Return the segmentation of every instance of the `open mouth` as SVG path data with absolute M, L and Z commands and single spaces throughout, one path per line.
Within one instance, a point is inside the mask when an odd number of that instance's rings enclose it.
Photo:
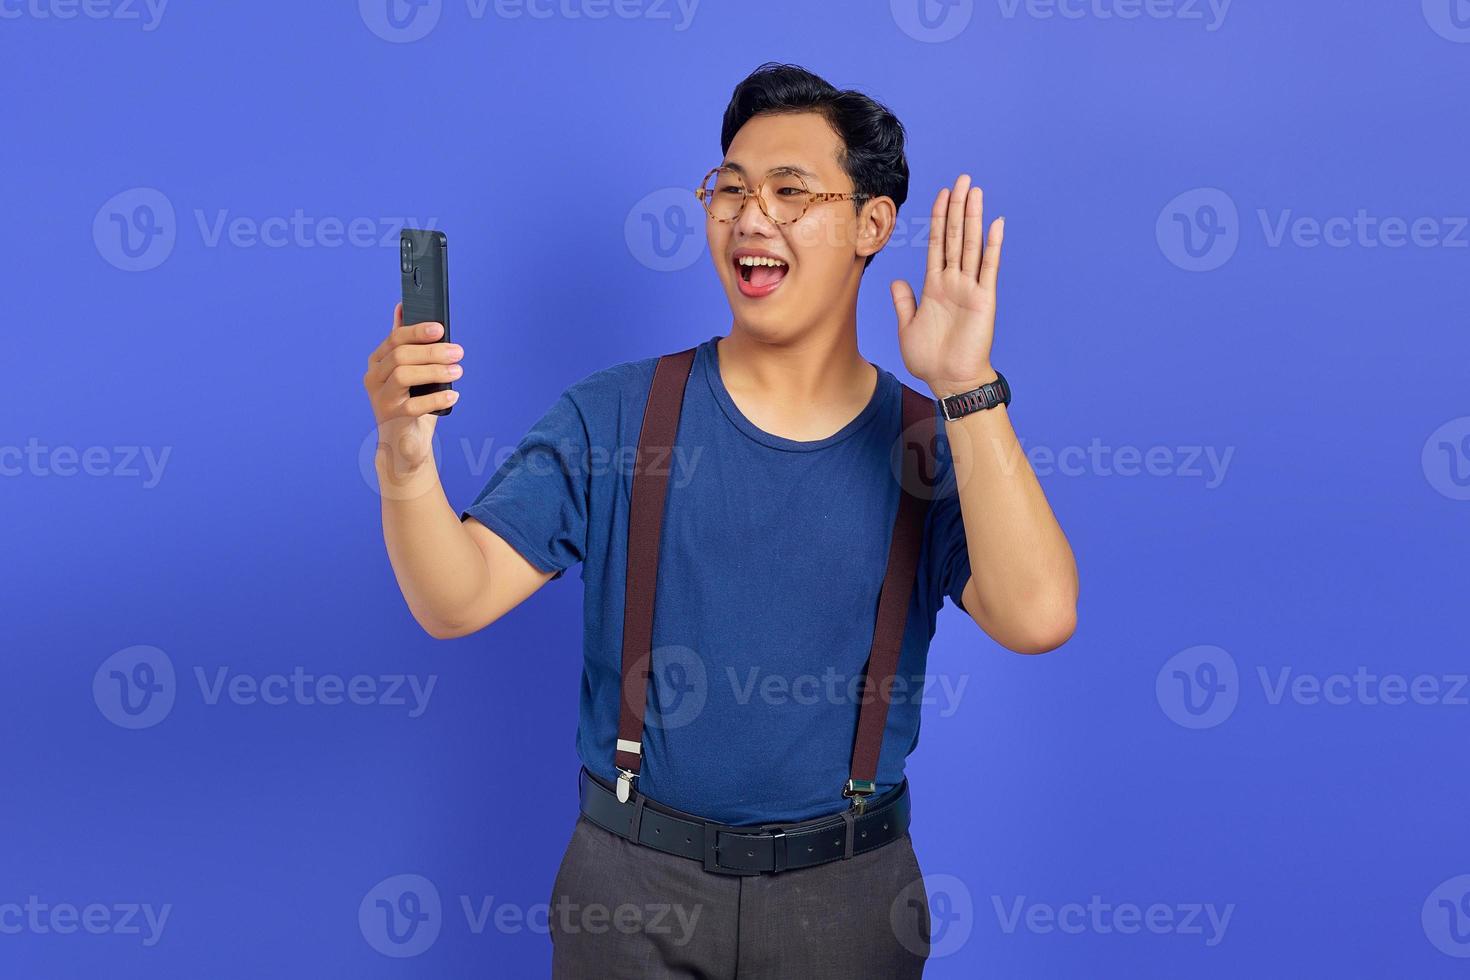
M 735 261 L 738 276 L 737 281 L 741 293 L 748 297 L 757 298 L 769 295 L 777 289 L 786 276 L 789 268 L 785 261 L 769 256 L 743 254 L 736 256 Z

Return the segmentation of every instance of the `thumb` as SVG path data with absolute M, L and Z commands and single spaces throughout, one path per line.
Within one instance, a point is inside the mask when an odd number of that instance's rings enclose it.
M 906 281 L 899 279 L 891 282 L 890 289 L 898 319 L 900 329 L 906 326 L 915 313 L 916 305 L 913 291 Z

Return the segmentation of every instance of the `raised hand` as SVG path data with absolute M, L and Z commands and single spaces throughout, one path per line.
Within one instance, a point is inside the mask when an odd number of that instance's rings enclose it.
M 982 190 L 972 186 L 969 174 L 961 174 L 952 188 L 942 188 L 936 197 L 931 216 L 926 272 L 920 302 L 916 305 L 913 291 L 904 280 L 894 280 L 891 291 L 898 319 L 900 349 L 905 365 L 912 375 L 930 385 L 937 397 L 967 390 L 996 379 L 990 360 L 996 309 L 996 291 L 1005 219 L 997 219 L 985 234 Z
M 395 306 L 391 332 L 370 356 L 363 380 L 378 426 L 380 448 L 387 447 L 392 453 L 393 473 L 404 477 L 419 468 L 430 456 L 432 435 L 439 417 L 431 412 L 453 404 L 459 393 L 449 390 L 411 397 L 408 389 L 415 385 L 457 380 L 463 373 L 459 363 L 464 350 L 457 345 L 442 342 L 443 326 L 437 323 L 402 324 L 402 306 Z

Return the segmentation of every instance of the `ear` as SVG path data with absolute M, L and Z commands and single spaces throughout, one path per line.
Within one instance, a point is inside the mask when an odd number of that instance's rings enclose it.
M 867 201 L 858 218 L 856 253 L 859 258 L 866 258 L 879 252 L 887 243 L 895 228 L 897 208 L 892 199 L 885 195 Z

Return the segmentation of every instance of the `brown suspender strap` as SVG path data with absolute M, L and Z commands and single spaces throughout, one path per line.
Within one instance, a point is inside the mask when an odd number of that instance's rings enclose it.
M 887 569 L 879 599 L 874 635 L 866 670 L 849 780 L 842 794 L 854 798 L 854 808 L 862 813 L 865 798 L 876 791 L 876 774 L 905 627 L 921 548 L 929 497 L 916 495 L 913 490 L 926 486 L 933 462 L 935 426 L 934 402 L 905 384 L 902 389 L 901 466 L 900 498 L 893 530 Z
M 619 802 L 626 802 L 640 769 L 648 677 L 651 665 L 656 576 L 669 470 L 668 464 L 675 444 L 685 388 L 692 369 L 696 347 L 659 358 L 645 408 L 635 458 L 630 505 L 621 672 L 622 676 L 620 716 L 614 761 L 619 773 L 617 791 Z
M 659 358 L 640 429 L 630 501 L 622 656 L 622 693 L 614 763 L 619 772 L 617 791 L 619 802 L 628 802 L 632 783 L 640 771 L 648 679 L 651 666 L 656 576 L 669 470 L 684 396 L 696 348 Z M 865 797 L 873 793 L 894 675 L 897 669 L 922 540 L 928 499 L 909 490 L 925 486 L 932 460 L 935 414 L 934 402 L 906 385 L 902 385 L 901 478 L 900 497 L 865 676 L 865 696 L 860 709 L 849 780 L 842 795 L 854 797 L 854 809 L 862 813 Z

